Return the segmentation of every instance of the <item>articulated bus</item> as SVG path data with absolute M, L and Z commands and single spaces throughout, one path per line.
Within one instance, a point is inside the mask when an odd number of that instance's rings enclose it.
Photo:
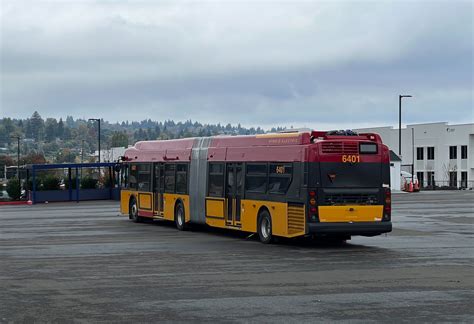
M 389 152 L 378 134 L 359 134 L 349 131 L 335 131 L 329 132 L 309 131 L 243 136 L 222 136 L 154 141 L 141 141 L 126 150 L 123 160 L 123 185 L 121 193 L 121 212 L 135 222 L 146 219 L 175 221 L 178 230 L 185 230 L 191 223 L 204 224 L 215 227 L 258 233 L 261 242 L 268 243 L 275 237 L 325 236 L 345 240 L 354 235 L 373 236 L 392 231 Z

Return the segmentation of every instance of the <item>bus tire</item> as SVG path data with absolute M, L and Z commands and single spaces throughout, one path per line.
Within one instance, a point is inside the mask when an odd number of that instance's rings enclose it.
M 259 213 L 257 228 L 257 231 L 261 242 L 265 244 L 271 243 L 272 239 L 272 223 L 270 213 L 265 209 Z
M 176 205 L 175 210 L 175 223 L 178 230 L 182 231 L 186 230 L 185 216 L 185 212 L 183 204 L 179 201 Z
M 140 222 L 141 220 L 140 216 L 138 214 L 138 207 L 136 199 L 132 196 L 129 203 L 129 219 L 136 223 Z

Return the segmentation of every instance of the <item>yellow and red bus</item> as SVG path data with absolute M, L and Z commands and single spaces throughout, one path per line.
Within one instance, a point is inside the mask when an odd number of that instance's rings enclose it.
M 373 236 L 392 231 L 389 152 L 378 134 L 359 134 L 349 131 L 334 131 L 330 132 L 308 131 L 244 136 L 222 136 L 155 141 L 140 141 L 126 151 L 123 160 L 123 187 L 121 191 L 121 212 L 129 216 L 132 221 L 137 222 L 146 219 L 175 221 L 178 230 L 184 230 L 192 223 L 256 233 L 263 243 L 269 243 L 273 237 L 326 236 L 345 240 L 354 235 Z

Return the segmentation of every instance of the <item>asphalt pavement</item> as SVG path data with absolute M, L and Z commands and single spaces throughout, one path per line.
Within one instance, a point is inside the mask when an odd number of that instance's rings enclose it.
M 277 244 L 264 245 L 246 234 L 198 227 L 186 232 L 178 232 L 173 224 L 161 222 L 133 223 L 118 213 L 118 202 L 55 203 L 31 206 L 0 206 L 0 322 L 5 323 L 68 323 L 111 322 L 115 323 L 148 322 L 287 322 L 291 323 L 344 321 L 357 322 L 474 322 L 474 293 L 473 249 L 474 191 L 438 191 L 394 195 L 393 218 L 394 232 L 373 238 L 355 237 L 346 244 L 300 240 L 280 240 Z

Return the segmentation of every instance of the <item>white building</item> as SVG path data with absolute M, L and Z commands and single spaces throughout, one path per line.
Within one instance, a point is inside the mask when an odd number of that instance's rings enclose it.
M 101 157 L 100 155 L 101 162 L 113 162 L 117 161 L 120 157 L 124 155 L 126 148 L 124 147 L 113 147 L 109 149 L 101 149 Z M 98 157 L 98 151 L 96 150 L 93 155 L 97 160 Z
M 420 183 L 424 187 L 443 186 L 469 188 L 474 188 L 474 123 L 466 124 L 450 125 L 445 122 L 408 125 L 402 129 L 401 153 L 402 166 L 412 165 Z M 386 145 L 397 154 L 399 153 L 399 129 L 391 127 L 377 127 L 373 128 L 355 129 L 358 133 L 369 132 L 378 133 Z M 408 167 L 405 171 L 410 171 Z

